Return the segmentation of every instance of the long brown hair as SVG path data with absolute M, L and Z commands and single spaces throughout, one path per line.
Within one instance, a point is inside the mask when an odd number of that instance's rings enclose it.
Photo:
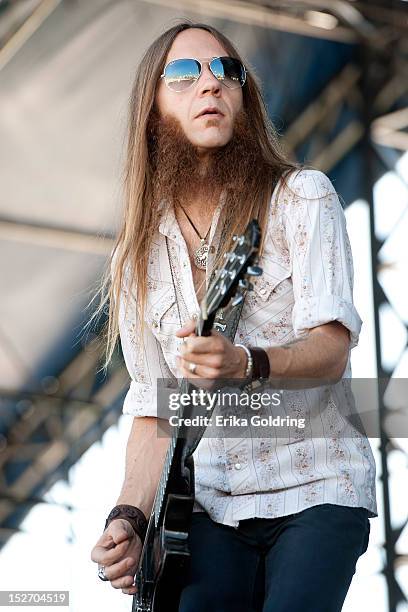
M 120 299 L 126 279 L 127 287 L 137 288 L 137 306 L 138 320 L 143 326 L 144 310 L 146 304 L 148 259 L 153 236 L 158 227 L 158 206 L 153 197 L 153 181 L 154 175 L 149 157 L 149 123 L 154 110 L 156 88 L 169 51 L 177 35 L 186 29 L 197 28 L 209 32 L 225 49 L 228 54 L 241 60 L 247 68 L 247 80 L 243 89 L 243 108 L 251 115 L 251 127 L 269 171 L 250 193 L 243 194 L 242 200 L 245 204 L 229 223 L 225 237 L 226 249 L 233 235 L 241 233 L 251 218 L 258 218 L 261 228 L 265 227 L 267 211 L 273 188 L 280 178 L 283 186 L 287 174 L 302 167 L 290 161 L 282 151 L 275 130 L 268 117 L 259 82 L 248 62 L 244 62 L 232 43 L 218 30 L 211 25 L 184 20 L 167 30 L 152 43 L 145 53 L 137 69 L 130 101 L 127 143 L 127 156 L 123 176 L 124 199 L 123 222 L 105 269 L 99 291 L 101 300 L 89 323 L 103 312 L 108 314 L 104 331 L 105 369 L 110 362 L 119 334 L 118 320 Z M 216 264 L 223 255 L 220 251 Z M 133 291 L 125 292 L 128 297 Z

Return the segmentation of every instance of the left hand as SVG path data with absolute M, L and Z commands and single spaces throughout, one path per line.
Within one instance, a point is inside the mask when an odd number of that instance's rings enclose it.
M 193 318 L 175 333 L 177 337 L 186 338 L 179 350 L 180 355 L 177 359 L 177 364 L 183 377 L 191 380 L 198 379 L 205 379 L 211 381 L 215 379 L 245 378 L 245 374 L 247 359 L 246 353 L 242 348 L 234 346 L 231 341 L 216 330 L 212 330 L 210 336 L 199 337 L 194 334 L 196 322 Z M 194 374 L 189 368 L 190 363 L 197 365 Z

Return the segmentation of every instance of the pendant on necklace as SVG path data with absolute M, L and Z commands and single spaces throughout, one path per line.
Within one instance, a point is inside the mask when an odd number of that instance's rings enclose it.
M 208 256 L 209 246 L 202 238 L 200 247 L 194 251 L 194 263 L 196 267 L 202 270 L 206 270 Z

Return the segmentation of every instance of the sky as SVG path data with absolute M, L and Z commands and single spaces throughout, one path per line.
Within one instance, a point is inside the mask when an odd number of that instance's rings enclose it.
M 102 532 L 106 516 L 115 504 L 121 488 L 125 466 L 125 449 L 133 417 L 122 415 L 117 423 L 106 432 L 101 441 L 94 444 L 70 470 L 68 482 L 60 481 L 44 496 L 46 503 L 35 506 L 21 524 L 22 532 L 14 535 L 0 553 L 0 590 L 64 590 L 70 593 L 70 612 L 86 612 L 90 610 L 123 612 L 131 610 L 132 598 L 100 581 L 97 575 L 97 565 L 90 560 L 91 551 Z M 408 304 L 406 288 L 401 291 L 401 280 L 408 277 L 408 189 L 408 153 L 397 162 L 396 171 L 385 174 L 376 184 L 374 193 L 377 235 L 384 238 L 395 228 L 381 252 L 381 260 L 385 265 L 379 279 L 392 304 L 392 308 L 386 307 L 380 313 L 383 328 L 382 341 L 384 365 L 395 368 L 395 377 L 407 377 L 408 370 L 407 333 L 399 317 L 408 324 Z M 372 297 L 368 205 L 362 201 L 355 201 L 345 212 L 354 261 L 354 302 L 363 322 L 359 343 L 352 351 L 352 369 L 354 377 L 375 377 L 374 328 Z M 386 582 L 379 573 L 383 564 L 382 490 L 378 478 L 380 471 L 378 440 L 370 439 L 377 465 L 377 497 L 379 517 L 371 520 L 371 533 L 368 551 L 358 560 L 356 572 L 342 612 L 387 612 Z M 389 458 L 393 526 L 399 526 L 407 517 L 406 491 L 407 487 L 406 455 L 398 451 L 391 451 Z M 397 577 L 408 598 L 408 565 L 397 570 Z M 398 552 L 408 554 L 408 532 L 407 527 L 398 542 Z M 407 440 L 399 439 L 395 442 L 408 453 Z M 36 606 L 37 610 L 60 610 L 65 608 Z M 408 612 L 408 606 L 402 603 L 397 612 Z M 16 609 L 4 606 L 5 612 Z

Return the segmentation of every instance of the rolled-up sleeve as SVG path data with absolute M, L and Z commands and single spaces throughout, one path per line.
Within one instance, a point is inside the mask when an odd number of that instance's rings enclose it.
M 118 320 L 120 339 L 124 361 L 131 379 L 129 388 L 125 397 L 123 407 L 123 414 L 140 417 L 149 416 L 157 417 L 157 379 L 176 380 L 164 359 L 162 347 L 145 322 L 142 336 L 140 332 L 140 326 L 137 319 L 138 315 L 133 291 L 132 290 L 127 309 L 125 307 L 128 293 L 126 280 L 125 287 L 120 293 L 119 308 L 119 320 Z
M 347 232 L 345 215 L 339 199 L 331 182 L 325 174 L 316 170 L 302 170 L 290 178 L 288 182 L 289 190 L 285 190 L 283 213 L 283 223 L 290 256 L 294 297 L 295 301 L 292 313 L 292 324 L 296 337 L 305 337 L 311 328 L 337 320 L 350 331 L 350 349 L 357 345 L 362 322 L 353 302 L 353 288 L 354 272 L 351 248 Z

